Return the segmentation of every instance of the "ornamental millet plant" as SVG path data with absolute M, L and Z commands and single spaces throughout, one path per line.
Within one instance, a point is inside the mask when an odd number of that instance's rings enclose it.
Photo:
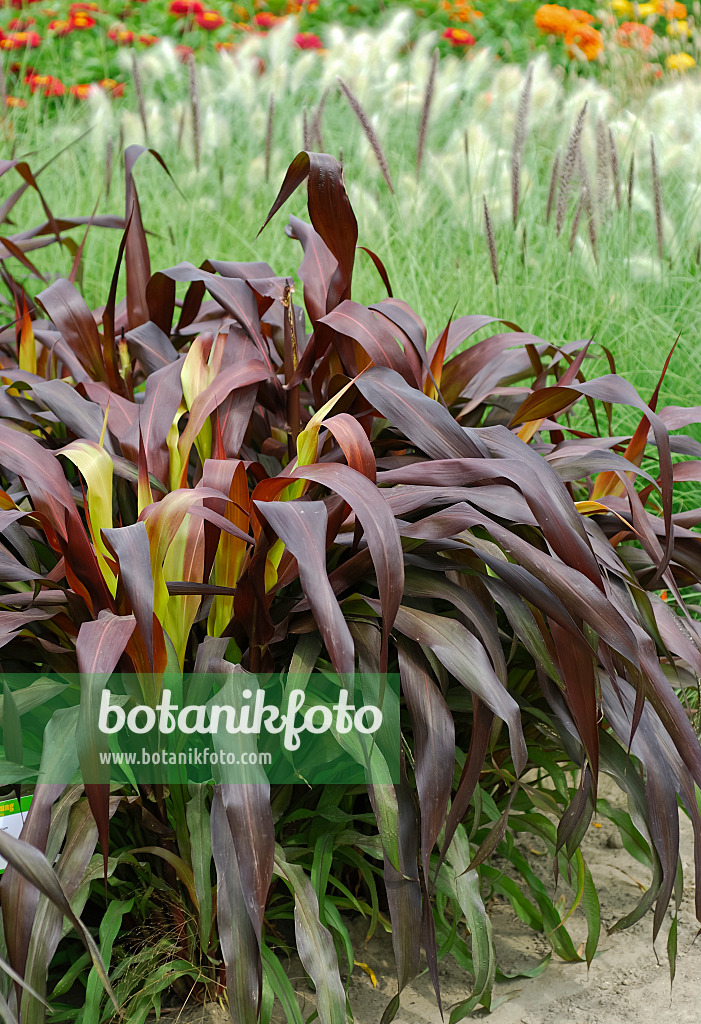
M 8 269 L 16 249 L 3 253 L 3 278 L 15 304 L 16 322 L 2 332 L 0 431 L 0 656 L 6 681 L 2 720 L 19 722 L 18 707 L 41 706 L 45 691 L 18 683 L 17 673 L 81 677 L 47 725 L 37 770 L 28 775 L 13 731 L 4 732 L 4 782 L 33 787 L 33 802 L 19 841 L 0 833 L 0 853 L 10 862 L 0 886 L 9 979 L 1 994 L 15 1020 L 43 1021 L 49 977 L 58 999 L 80 981 L 52 966 L 66 914 L 84 944 L 90 1014 L 105 1015 L 107 995 L 141 1021 L 166 989 L 204 999 L 226 992 L 233 1021 L 269 1020 L 274 997 L 290 1022 L 300 1019 L 296 998 L 273 947 L 292 938 L 315 988 L 321 1024 L 345 1023 L 353 948 L 341 911 L 391 926 L 398 988 L 382 1019 L 395 1017 L 402 992 L 420 970 L 422 946 L 439 1002 L 438 958 L 453 952 L 472 974 L 452 1022 L 491 1002 L 498 970 L 485 898 L 497 892 L 566 960 L 592 962 L 600 937 L 600 904 L 580 846 L 595 810 L 600 773 L 611 776 L 628 796 L 630 813 L 616 812 L 629 844 L 652 874 L 636 908 L 613 928 L 629 926 L 654 907 L 654 936 L 660 932 L 679 874 L 678 800 L 701 838 L 695 786 L 701 785 L 701 747 L 679 695 L 694 688 L 701 665 L 699 626 L 684 602 L 684 591 L 701 583 L 697 509 L 675 512 L 675 485 L 701 479 L 700 446 L 679 430 L 698 420 L 698 410 L 659 406 L 664 375 L 647 403 L 615 370 L 588 381 L 589 344 L 554 344 L 486 314 L 451 318 L 431 344 L 421 317 L 393 292 L 380 255 L 358 247 L 358 226 L 335 158 L 304 151 L 292 161 L 265 225 L 306 181 L 310 224 L 291 215 L 286 233 L 302 245 L 302 307 L 290 278 L 266 264 L 213 260 L 152 271 L 134 176 L 138 146 L 125 153 L 127 207 L 117 264 L 103 308 L 92 312 L 70 278 L 21 288 Z M 103 677 L 118 669 L 137 676 L 136 704 L 157 705 L 166 673 L 217 672 L 235 689 L 257 672 L 400 674 L 404 757 L 400 781 L 359 787 L 241 785 L 124 787 L 80 783 L 80 768 L 94 763 L 98 739 L 80 726 Z M 573 889 L 567 911 L 531 869 L 510 837 L 524 831 L 543 839 L 563 884 Z M 355 259 L 373 260 L 381 298 L 367 306 L 351 298 Z M 123 960 L 76 915 L 104 903 Z M 155 919 L 164 961 L 151 964 L 127 937 L 148 935 Z M 568 930 L 568 917 L 581 905 L 588 933 L 580 954 Z M 611 415 L 618 404 L 634 409 L 634 432 L 615 434 Z M 76 777 L 70 786 L 48 784 L 58 761 Z M 701 918 L 700 860 L 697 856 L 696 914 Z M 70 224 L 51 215 L 51 231 L 59 236 Z M 122 263 L 127 293 L 116 299 Z M 674 963 L 676 914 L 668 949 Z M 486 327 L 497 332 L 466 347 Z

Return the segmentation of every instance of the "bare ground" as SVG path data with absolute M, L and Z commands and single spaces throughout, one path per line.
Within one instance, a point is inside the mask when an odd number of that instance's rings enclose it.
M 602 908 L 602 937 L 600 951 L 588 972 L 585 964 L 568 964 L 555 959 L 537 979 L 514 981 L 496 986 L 493 1012 L 488 1017 L 490 1024 L 684 1024 L 701 1024 L 701 939 L 694 941 L 698 929 L 693 904 L 693 840 L 689 821 L 682 815 L 681 825 L 682 859 L 686 888 L 679 916 L 677 972 L 672 993 L 666 954 L 667 920 L 657 941 L 659 963 L 652 948 L 652 918 L 650 914 L 632 928 L 606 936 L 604 929 L 634 907 L 648 878 L 644 868 L 621 848 L 616 829 L 604 819 L 601 828 L 591 828 L 582 849 L 594 877 Z M 350 997 L 357 1024 L 379 1024 L 382 1012 L 396 990 L 390 936 L 377 933 L 368 944 L 363 941 L 363 922 L 356 922 L 351 928 L 357 959 L 368 963 L 377 978 L 377 988 L 360 968 L 356 968 L 350 980 Z M 549 949 L 543 936 L 532 931 L 517 918 L 505 900 L 489 904 L 500 968 L 510 973 L 536 965 Z M 405 992 L 394 1024 L 442 1024 L 431 984 L 425 972 Z M 444 1009 L 468 997 L 471 980 L 448 955 L 439 967 Z M 229 1015 L 219 1007 L 199 1007 L 165 1015 L 168 1024 L 229 1024 Z M 293 960 L 286 967 L 297 989 L 304 1019 L 314 1012 L 314 994 L 305 983 L 301 966 Z M 570 919 L 570 931 L 576 943 L 585 939 L 584 920 Z M 546 878 L 549 858 L 543 857 L 540 873 Z M 531 864 L 540 860 L 531 854 Z

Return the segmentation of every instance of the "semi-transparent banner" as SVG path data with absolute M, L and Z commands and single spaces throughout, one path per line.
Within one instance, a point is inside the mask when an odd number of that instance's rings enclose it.
M 344 678 L 319 672 L 303 675 L 254 675 L 240 670 L 231 672 L 165 676 L 162 680 L 115 674 L 110 676 L 3 675 L 1 784 L 29 783 L 144 784 L 228 783 L 373 784 L 399 781 L 400 724 L 399 676 L 362 674 Z

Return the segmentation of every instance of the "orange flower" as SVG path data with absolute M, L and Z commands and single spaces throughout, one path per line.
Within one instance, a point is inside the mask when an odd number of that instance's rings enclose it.
M 586 11 L 578 9 L 570 9 L 570 13 L 574 20 L 581 24 L 593 24 L 595 20 L 594 16 Z
M 41 37 L 36 31 L 24 31 L 10 34 L 0 40 L 0 48 L 7 50 L 12 50 L 30 48 L 36 48 L 40 46 L 42 41 Z
M 603 44 L 601 33 L 589 25 L 576 23 L 567 30 L 565 37 L 565 42 L 571 52 L 576 48 L 583 53 L 588 61 L 593 61 L 603 49 Z
M 447 28 L 442 34 L 442 38 L 446 38 L 452 47 L 468 47 L 474 45 L 476 41 L 474 36 L 465 30 L 458 28 Z
M 153 35 L 147 34 L 140 34 L 138 37 L 138 41 L 145 46 L 150 46 L 155 45 L 159 41 L 159 37 Z
M 668 20 L 674 19 L 681 20 L 687 18 L 687 9 L 685 4 L 671 0 L 658 0 L 656 7 L 657 12 L 664 15 Z
M 219 12 L 212 10 L 204 10 L 195 14 L 195 21 L 199 27 L 208 31 L 212 31 L 222 27 L 225 23 L 225 19 Z
M 22 109 L 27 107 L 27 101 L 23 98 L 10 95 L 6 96 L 6 106 L 12 108 L 18 108 Z
M 547 4 L 541 6 L 536 12 L 534 18 L 535 25 L 542 31 L 552 35 L 563 36 L 578 22 L 569 9 L 557 4 Z
M 216 50 L 220 52 L 232 52 L 235 48 L 235 44 L 231 41 L 219 41 L 214 44 Z
M 650 26 L 635 22 L 625 22 L 620 25 L 617 34 L 617 39 L 620 44 L 625 47 L 637 47 L 641 49 L 648 49 L 654 37 L 654 31 Z

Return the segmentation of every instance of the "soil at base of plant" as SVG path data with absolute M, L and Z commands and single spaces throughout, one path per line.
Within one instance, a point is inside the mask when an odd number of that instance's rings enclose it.
M 472 1019 L 484 1017 L 492 1024 L 698 1024 L 701 1020 L 701 937 L 694 943 L 698 928 L 694 912 L 693 879 L 693 834 L 687 817 L 681 814 L 681 854 L 686 886 L 679 917 L 677 970 L 672 993 L 666 953 L 666 937 L 669 915 L 657 940 L 659 963 L 651 945 L 652 918 L 650 914 L 630 929 L 606 936 L 604 930 L 634 907 L 649 879 L 648 872 L 621 847 L 617 829 L 603 818 L 601 828 L 591 828 L 581 847 L 599 892 L 602 914 L 602 936 L 600 951 L 588 972 L 585 964 L 568 964 L 554 958 L 544 973 L 536 979 L 520 979 L 496 986 L 493 1013 L 476 1012 Z M 383 1010 L 396 991 L 391 937 L 381 930 L 366 944 L 363 921 L 349 922 L 357 960 L 365 962 L 376 975 L 377 985 L 358 967 L 351 977 L 350 992 L 356 1024 L 379 1024 Z M 535 966 L 549 950 L 544 935 L 533 932 L 517 918 L 506 900 L 489 903 L 499 966 L 508 973 Z M 429 977 L 425 972 L 405 992 L 394 1024 L 442 1024 Z M 446 1023 L 451 1006 L 469 996 L 469 978 L 449 955 L 438 965 Z M 161 1018 L 165 1024 L 230 1024 L 230 1017 L 217 1005 L 169 1012 Z M 308 986 L 297 958 L 284 965 L 297 992 L 304 1020 L 315 1010 L 314 994 Z M 551 860 L 528 841 L 521 848 L 543 880 L 552 880 Z M 577 911 L 568 924 L 576 945 L 585 938 L 586 928 Z M 561 882 L 559 891 L 571 898 L 571 890 Z M 276 1011 L 273 1024 L 282 1024 L 284 1017 Z M 605 792 L 611 800 L 614 790 Z

